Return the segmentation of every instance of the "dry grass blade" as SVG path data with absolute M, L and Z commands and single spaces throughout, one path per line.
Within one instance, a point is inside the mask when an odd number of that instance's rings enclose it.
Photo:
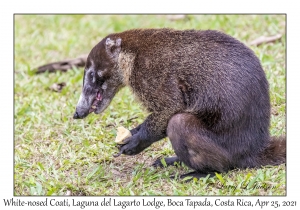
M 87 59 L 87 55 L 82 55 L 78 57 L 73 59 L 68 59 L 56 62 L 46 64 L 38 67 L 36 72 L 37 74 L 46 72 L 47 71 L 51 72 L 55 72 L 59 70 L 65 72 L 68 70 L 73 68 L 74 67 L 84 67 Z
M 277 34 L 277 35 L 266 37 L 267 36 L 262 36 L 256 39 L 251 42 L 250 41 L 250 45 L 254 46 L 258 46 L 262 44 L 267 43 L 274 42 L 280 39 L 281 39 L 282 35 L 283 34 Z

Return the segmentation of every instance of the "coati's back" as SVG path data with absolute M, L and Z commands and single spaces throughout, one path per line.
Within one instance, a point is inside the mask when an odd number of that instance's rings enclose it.
M 230 152 L 233 164 L 237 167 L 251 167 L 259 164 L 255 158 L 267 145 L 269 141 L 269 131 L 270 106 L 267 80 L 258 59 L 250 49 L 236 39 L 217 31 L 198 31 L 194 30 L 180 31 L 165 29 L 144 29 L 139 30 L 132 30 L 110 36 L 116 36 L 122 38 L 122 52 L 134 54 L 134 61 L 129 84 L 136 95 L 150 112 L 159 112 L 165 109 L 173 109 L 174 113 L 193 113 L 212 131 L 211 138 L 219 145 Z

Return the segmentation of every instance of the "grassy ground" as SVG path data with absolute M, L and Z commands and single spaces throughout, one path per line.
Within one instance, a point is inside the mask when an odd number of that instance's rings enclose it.
M 215 29 L 223 31 L 247 43 L 262 35 L 271 36 L 279 33 L 283 34 L 281 41 L 252 48 L 261 61 L 269 82 L 272 107 L 272 112 L 270 134 L 275 135 L 285 135 L 285 84 L 286 80 L 285 69 L 285 16 L 227 15 L 191 15 L 182 20 L 172 21 L 161 15 L 142 16 L 138 15 L 123 16 L 89 15 L 75 15 L 71 16 L 57 15 L 36 16 L 32 15 L 21 16 L 17 15 L 15 19 L 15 122 L 15 171 L 14 175 L 15 185 L 15 195 L 63 195 L 67 194 L 78 195 L 286 195 L 285 182 L 285 165 L 248 170 L 236 170 L 210 178 L 195 180 L 188 183 L 169 179 L 169 175 L 176 175 L 190 171 L 186 166 L 172 167 L 160 169 L 151 167 L 151 163 L 159 157 L 174 155 L 170 142 L 166 139 L 154 144 L 137 156 L 113 158 L 113 154 L 117 152 L 114 141 L 117 125 L 132 128 L 143 121 L 147 114 L 134 100 L 130 91 L 126 88 L 120 91 L 106 111 L 100 115 L 91 114 L 85 120 L 73 120 L 72 116 L 81 91 L 83 69 L 76 69 L 63 73 L 58 73 L 34 75 L 32 71 L 35 67 L 50 62 L 78 56 L 89 52 L 93 46 L 109 33 L 135 28 L 166 27 L 181 29 Z M 66 86 L 61 93 L 53 92 L 48 89 L 53 83 L 66 82 Z

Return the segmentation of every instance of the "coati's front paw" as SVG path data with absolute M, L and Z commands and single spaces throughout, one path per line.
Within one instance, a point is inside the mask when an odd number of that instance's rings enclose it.
M 120 149 L 118 154 L 114 155 L 116 157 L 122 154 L 129 155 L 135 155 L 139 153 L 145 149 L 146 148 L 142 146 L 141 142 L 142 141 L 135 137 L 137 136 L 133 136 L 128 138 L 125 140 L 129 143 L 120 146 Z

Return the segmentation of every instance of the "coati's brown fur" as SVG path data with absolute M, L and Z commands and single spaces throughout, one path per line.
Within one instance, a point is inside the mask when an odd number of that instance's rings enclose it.
M 120 147 L 120 153 L 128 155 L 135 155 L 142 151 L 153 143 L 167 136 L 170 140 L 177 157 L 167 158 L 167 164 L 171 164 L 175 161 L 180 161 L 197 171 L 192 175 L 201 176 L 213 172 L 224 172 L 234 168 L 258 167 L 264 165 L 277 165 L 285 162 L 286 156 L 286 137 L 269 137 L 270 111 L 270 104 L 268 84 L 259 60 L 251 50 L 239 41 L 228 35 L 217 31 L 208 30 L 204 31 L 190 30 L 183 31 L 168 29 L 137 29 L 109 35 L 93 48 L 88 57 L 85 72 L 83 89 L 74 118 L 82 118 L 88 115 L 92 102 L 93 94 L 101 94 L 101 101 L 97 106 L 95 113 L 101 112 L 107 107 L 117 91 L 122 87 L 126 85 L 130 87 L 133 93 L 150 113 L 146 120 L 136 128 L 130 131 L 133 135 L 124 146 Z M 155 165 L 161 165 L 158 160 Z

